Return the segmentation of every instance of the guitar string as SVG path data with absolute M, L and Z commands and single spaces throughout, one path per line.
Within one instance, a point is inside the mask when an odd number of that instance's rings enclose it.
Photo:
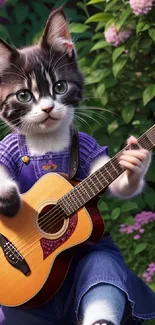
M 44 230 L 45 232 L 47 227 L 47 231 L 48 229 L 49 223 L 50 221 L 50 226 L 49 230 L 51 230 L 51 226 L 53 227 L 55 225 L 61 220 L 64 219 L 64 213 L 63 215 L 61 210 L 61 213 L 59 209 L 59 214 L 54 215 L 54 218 L 49 219 L 50 218 L 47 218 L 44 220 L 43 221 L 47 220 L 46 221 L 45 223 L 44 221 L 44 227 L 46 224 L 46 227 Z M 27 237 L 31 236 L 32 237 L 32 233 L 36 233 L 36 232 L 35 228 L 34 231 L 28 234 L 30 235 L 27 236 L 22 238 L 23 239 L 19 241 L 24 241 L 26 238 Z M 49 215 L 48 213 L 44 215 L 48 215 L 48 217 L 51 217 L 51 212 Z M 14 245 L 16 245 L 20 242 L 18 241 L 19 242 L 14 243 Z M 51 220 L 55 220 L 54 221 L 51 225 Z M 15 239 L 19 237 L 17 237 L 12 240 L 15 242 Z M 21 251 L 22 247 L 19 247 L 18 250 L 20 249 Z M 43 223 L 38 224 L 41 226 Z M 20 232 L 20 238 L 22 234 Z M 31 242 L 32 240 L 33 238 L 31 238 Z M 55 217 L 56 217 L 58 218 L 55 219 Z M 29 229 L 31 229 L 30 226 Z M 61 215 L 61 219 L 60 217 Z M 90 199 L 91 201 L 91 198 Z M 53 217 L 53 214 L 52 215 Z M 25 246 L 25 243 L 24 244 Z M 9 251 L 9 248 L 8 249 Z
M 60 212 L 60 207 L 63 211 L 63 208 L 60 206 L 56 205 L 55 208 L 54 208 L 50 211 L 49 211 L 45 214 L 44 214 L 39 218 L 39 222 L 42 218 L 43 219 L 43 223 L 47 218 L 48 216 L 51 217 L 51 213 L 52 211 L 53 219 L 53 220 L 57 222 L 58 219 L 54 219 L 57 217 L 57 214 L 53 215 L 53 211 L 54 212 L 56 213 L 57 211 Z M 118 164 L 117 160 L 116 163 L 114 160 L 113 164 L 112 169 L 118 165 Z M 65 196 L 69 196 L 68 195 L 71 191 L 67 193 L 65 193 L 67 194 L 62 197 L 63 199 Z M 40 222 L 39 225 L 41 226 L 44 224 Z M 113 157 L 110 162 L 111 163 L 113 158 L 115 157 Z M 107 182 L 106 176 L 104 181 L 106 180 Z M 77 189 L 75 188 L 73 188 L 73 193 L 74 191 L 74 189 Z M 53 223 L 54 226 L 57 223 Z M 50 220 L 51 223 L 52 219 L 52 217 Z M 46 223 L 45 221 L 44 226 Z M 93 177 L 93 176 L 92 174 L 91 176 Z M 88 186 L 90 185 L 88 184 L 87 184 Z M 95 176 L 97 175 L 94 175 L 94 177 Z M 89 199 L 91 199 L 90 197 Z M 109 172 L 110 174 L 110 171 Z M 90 180 L 91 182 L 91 179 Z M 109 181 L 108 182 L 109 184 Z M 98 191 L 99 193 L 99 190 Z
M 55 221 L 52 225 L 52 227 L 54 223 L 55 225 L 58 221 L 57 222 L 58 218 L 56 219 L 54 218 L 57 216 L 55 215 L 53 219 L 55 219 L 55 220 Z M 36 232 L 35 229 L 34 231 L 29 234 L 32 234 L 34 232 Z M 61 216 L 61 219 L 64 219 L 64 214 L 62 218 Z M 49 214 L 46 214 L 43 216 L 47 215 Z M 51 216 L 51 214 L 48 215 Z M 60 216 L 62 215 L 60 214 L 59 214 Z M 51 226 L 50 229 L 51 231 Z M 45 227 L 45 229 L 44 232 L 46 229 Z M 23 239 L 25 239 L 24 237 Z M 123 150 L 124 150 L 124 149 L 123 148 Z M 119 152 L 119 154 L 120 154 L 120 153 Z M 117 153 L 117 155 L 118 155 L 118 154 Z M 113 156 L 113 158 L 114 158 L 114 157 Z M 112 160 L 112 159 L 111 158 L 111 160 Z M 60 219 L 59 218 L 59 220 L 60 220 Z M 50 221 L 51 221 L 51 220 L 50 219 Z M 17 238 L 18 238 L 18 237 L 17 236 Z M 32 238 L 31 239 L 32 241 Z M 9 249 L 9 248 L 8 247 L 8 249 Z M 21 249 L 21 248 L 20 247 L 20 249 Z
M 29 249 L 32 245 L 36 244 L 34 243 L 30 246 L 29 245 Z M 38 237 L 37 240 L 36 242 L 38 242 Z M 50 229 L 51 229 L 51 228 L 50 227 Z M 32 241 L 32 238 L 31 239 Z M 35 248 L 34 247 L 34 249 L 35 249 Z M 22 252 L 21 251 L 21 253 L 22 253 Z
M 110 163 L 113 159 L 114 157 L 115 159 L 115 156 L 109 161 Z M 116 156 L 120 155 L 120 152 L 116 155 Z M 55 224 L 57 222 L 58 218 L 54 221 L 56 221 Z M 49 214 L 48 213 L 43 216 L 46 217 L 44 216 Z M 64 220 L 64 216 L 63 214 L 63 218 Z M 52 219 L 55 219 L 55 215 L 54 218 Z M 125 149 L 126 148 L 122 149 L 125 150 Z M 52 214 L 48 215 L 51 216 L 51 215 Z M 34 242 L 33 245 L 35 244 Z M 24 237 L 23 239 L 25 239 Z M 30 245 L 29 247 L 31 247 Z M 144 143 L 145 143 L 145 142 L 144 141 Z M 117 163 L 118 163 L 118 162 L 117 161 Z M 92 175 L 91 174 L 91 176 L 92 176 Z M 60 213 L 60 215 L 61 215 L 61 214 Z M 59 220 L 60 220 L 60 219 L 59 218 Z M 51 221 L 51 220 L 50 219 L 50 221 Z M 53 225 L 52 224 L 52 226 L 53 226 Z M 51 228 L 50 227 L 50 229 L 51 229 Z M 35 233 L 35 230 L 34 231 Z M 31 234 L 32 234 L 32 233 L 31 232 Z M 31 239 L 32 241 L 32 238 Z
M 37 246 L 34 247 L 33 248 L 30 252 L 29 250 L 29 254 L 28 252 L 26 256 L 28 256 L 33 250 L 34 252 L 34 248 L 35 249 L 39 246 L 40 246 L 40 242 Z M 37 244 L 38 242 L 38 238 L 36 242 Z M 33 243 L 33 246 L 34 246 L 35 243 Z M 29 247 L 30 248 L 32 245 Z M 2 264 L 2 263 L 1 262 L 1 264 Z

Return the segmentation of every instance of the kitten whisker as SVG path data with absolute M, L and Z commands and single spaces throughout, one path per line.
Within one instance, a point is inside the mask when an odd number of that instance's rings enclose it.
M 75 115 L 73 120 L 75 123 L 76 125 L 76 120 L 80 122 L 90 129 L 91 131 L 91 126 L 89 124 L 86 120 L 79 116 Z
M 98 110 L 107 112 L 115 115 L 119 116 L 119 114 L 115 112 L 101 107 L 87 106 L 82 106 L 80 107 L 85 108 L 89 110 Z M 94 98 L 93 96 L 92 98 Z
M 10 64 L 13 66 L 22 73 L 23 77 L 27 79 L 26 75 L 25 75 L 23 70 L 22 70 L 16 65 L 12 63 Z
M 6 72 L 2 74 L 5 75 L 15 75 L 19 77 L 20 77 L 26 81 L 27 81 L 27 79 L 21 75 L 13 72 Z
M 52 68 L 52 72 L 54 72 L 57 65 L 63 58 L 64 56 L 65 58 L 66 54 L 65 52 L 56 62 L 54 66 Z
M 61 66 L 54 70 L 57 72 L 61 69 L 65 68 L 65 67 L 76 63 L 74 62 L 68 62 L 70 63 L 66 63 L 66 64 Z
M 101 126 L 102 126 L 102 124 L 94 118 L 93 117 L 89 115 L 86 115 L 82 114 L 85 116 L 88 118 L 89 118 L 97 123 Z
M 95 112 L 92 114 L 94 114 L 105 122 L 110 123 L 111 123 L 109 119 L 104 116 L 103 116 L 100 114 Z M 77 114 L 82 115 L 88 118 L 91 116 L 85 113 L 87 112 L 80 112 Z

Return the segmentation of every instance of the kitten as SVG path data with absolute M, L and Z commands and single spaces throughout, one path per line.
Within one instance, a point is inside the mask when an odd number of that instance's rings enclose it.
M 74 107 L 79 104 L 83 93 L 83 78 L 78 68 L 76 54 L 68 29 L 65 16 L 61 8 L 52 12 L 47 22 L 45 30 L 39 44 L 20 50 L 13 48 L 0 39 L 0 113 L 3 120 L 16 132 L 22 133 L 26 135 L 26 140 L 29 151 L 32 155 L 43 155 L 48 152 L 58 152 L 69 146 L 70 137 L 70 127 L 74 119 Z M 133 184 L 129 183 L 129 179 L 125 173 L 112 183 L 110 187 L 113 195 L 124 197 L 130 197 L 141 191 L 144 183 L 143 179 L 149 166 L 151 158 L 146 154 L 141 153 L 141 155 L 139 150 L 140 160 L 137 159 L 139 166 L 136 170 Z M 8 171 L 4 166 L 0 165 L 0 213 L 9 216 L 15 216 L 21 205 L 20 195 L 17 185 L 12 179 Z M 96 314 L 98 319 L 108 319 L 109 313 L 113 313 L 106 304 L 102 305 L 102 300 L 99 304 L 91 306 L 86 312 L 84 319 L 84 324 L 89 325 L 96 321 Z M 104 156 L 94 162 L 90 171 L 92 173 L 106 163 L 109 158 Z M 102 325 L 108 324 L 107 322 L 101 321 Z M 97 321 L 96 325 L 100 324 Z
M 83 78 L 81 73 L 78 68 L 75 49 L 69 33 L 68 27 L 63 10 L 61 8 L 53 11 L 49 17 L 42 37 L 39 44 L 19 50 L 11 47 L 1 39 L 0 44 L 0 113 L 3 120 L 15 131 L 26 135 L 26 142 L 31 155 L 43 155 L 48 152 L 57 152 L 61 151 L 69 146 L 70 136 L 70 127 L 74 119 L 74 107 L 79 104 L 83 93 Z M 123 165 L 130 168 L 133 173 L 133 177 L 128 178 L 128 173 L 124 173 L 111 184 L 109 188 L 113 195 L 125 198 L 134 196 L 142 191 L 144 184 L 144 177 L 150 164 L 151 158 L 148 153 L 139 151 L 138 156 L 134 153 L 126 154 L 123 158 Z M 11 216 L 15 215 L 20 207 L 20 197 L 17 185 L 12 181 L 7 169 L 0 165 L 0 214 Z M 105 156 L 97 159 L 93 164 L 90 173 L 94 172 L 106 163 L 109 158 Z M 137 139 L 133 138 L 129 141 L 133 143 Z
M 74 107 L 79 104 L 82 97 L 83 89 L 83 78 L 78 68 L 76 54 L 68 29 L 65 16 L 61 8 L 51 12 L 42 37 L 39 43 L 35 46 L 31 46 L 20 50 L 14 49 L 2 40 L 0 40 L 0 113 L 3 120 L 15 131 L 25 134 L 30 152 L 34 155 L 42 155 L 50 151 L 56 152 L 64 149 L 69 143 L 70 129 L 74 116 Z M 4 167 L 0 166 L 0 179 L 1 183 L 0 190 L 0 213 L 8 215 L 14 215 L 18 210 L 20 206 L 20 200 L 17 185 L 11 180 L 7 171 Z

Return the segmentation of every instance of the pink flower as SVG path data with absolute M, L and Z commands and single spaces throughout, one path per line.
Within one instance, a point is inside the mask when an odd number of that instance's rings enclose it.
M 135 15 L 141 15 L 146 14 L 152 9 L 154 0 L 129 0 L 130 5 Z
M 145 232 L 144 225 L 146 225 L 155 221 L 155 213 L 151 211 L 143 211 L 141 212 L 135 216 L 134 220 L 134 224 L 133 225 L 121 224 L 120 226 L 120 230 L 118 230 L 122 233 L 126 233 L 128 234 L 139 231 L 140 233 L 144 233 Z
M 144 233 L 146 231 L 144 230 L 146 229 L 143 228 L 139 229 L 140 234 L 141 233 Z
M 133 239 L 136 240 L 140 239 L 140 235 L 136 234 L 138 235 L 133 236 Z
M 152 281 L 154 276 L 155 276 L 155 263 L 153 262 L 151 263 L 150 263 L 147 269 L 142 275 L 142 276 L 145 280 L 146 282 L 150 282 Z
M 113 23 L 104 33 L 106 41 L 116 47 L 123 43 L 129 38 L 132 33 L 131 29 L 121 30 L 123 31 L 118 32 L 115 26 L 114 25 Z
M 0 0 L 0 7 L 1 7 L 9 0 Z

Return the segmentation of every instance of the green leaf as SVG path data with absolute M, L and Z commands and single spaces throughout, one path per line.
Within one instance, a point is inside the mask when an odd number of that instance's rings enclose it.
M 108 126 L 108 130 L 109 134 L 112 134 L 119 126 L 117 120 L 114 121 L 110 124 Z
M 98 85 L 96 92 L 97 97 L 101 97 L 105 91 L 105 85 L 102 83 Z
M 102 69 L 97 69 L 93 71 L 92 71 L 91 75 L 85 77 L 85 83 L 86 85 L 95 83 L 99 83 L 103 77 L 102 73 Z
M 14 14 L 18 23 L 20 24 L 24 22 L 28 17 L 29 10 L 29 6 L 27 4 L 23 3 L 24 4 L 19 4 L 15 7 L 14 12 Z
M 113 18 L 111 18 L 111 19 L 107 21 L 108 22 L 104 24 L 105 30 L 106 31 L 111 25 L 115 23 L 115 19 Z
M 105 91 L 102 96 L 102 97 L 99 98 L 103 107 L 108 103 L 108 93 Z
M 104 201 L 100 201 L 99 206 L 99 207 L 101 211 L 102 212 L 109 211 L 109 208 L 106 202 Z
M 146 204 L 148 205 L 151 210 L 154 210 L 155 205 L 154 196 L 154 190 L 150 188 L 146 188 L 148 189 L 145 191 L 143 196 Z
M 113 71 L 114 76 L 117 77 L 117 76 L 121 70 L 122 70 L 125 65 L 127 61 L 127 58 L 123 58 L 125 59 L 120 59 L 116 62 L 114 64 L 112 69 Z
M 101 22 L 105 23 L 110 19 L 112 18 L 112 15 L 107 13 L 99 13 L 95 14 L 87 19 L 86 22 L 86 23 L 97 22 Z
M 155 43 L 155 29 L 154 28 L 150 28 L 152 29 L 149 29 L 149 35 Z
M 112 10 L 115 9 L 114 6 L 117 2 L 118 4 L 118 0 L 111 0 L 113 1 L 108 1 L 110 2 L 106 4 L 105 11 L 106 12 L 112 9 Z
M 129 124 L 127 123 L 131 122 L 132 118 L 133 118 L 135 113 L 136 107 L 135 105 L 130 105 L 132 106 L 128 106 L 123 109 L 121 114 L 123 119 L 126 124 Z
M 124 23 L 132 12 L 131 8 L 129 5 L 126 10 L 123 10 L 121 16 L 119 17 L 117 22 L 115 22 L 115 27 L 118 29 L 116 30 L 120 30 L 120 29 L 123 25 Z
M 145 22 L 147 21 L 139 21 L 136 27 L 136 34 L 140 34 L 138 33 L 146 30 L 149 29 L 150 25 L 147 23 Z
M 6 27 L 2 25 L 0 25 L 0 37 L 5 39 L 10 40 L 10 36 L 8 31 Z
M 111 218 L 110 214 L 105 214 L 104 216 L 103 214 L 103 219 L 106 220 L 110 220 Z
M 103 33 L 99 32 L 101 33 L 96 33 L 92 38 L 92 40 L 100 39 L 103 38 Z
M 125 223 L 128 225 L 133 225 L 134 224 L 134 220 L 133 216 L 130 215 L 125 218 Z
M 115 208 L 112 212 L 111 215 L 111 219 L 114 220 L 119 219 L 117 218 L 121 215 L 120 214 L 121 209 L 118 207 L 119 208 Z
M 125 46 L 123 45 L 117 48 L 113 51 L 113 52 L 112 58 L 113 64 L 119 56 L 125 51 Z
M 88 2 L 87 5 L 93 5 L 91 4 L 101 3 L 105 2 L 105 0 L 92 0 Z
M 122 205 L 121 209 L 121 213 L 123 213 L 128 212 L 133 210 L 138 209 L 137 203 L 136 202 L 132 202 L 128 201 L 130 202 L 126 202 Z
M 139 47 L 142 49 L 147 49 L 151 46 L 152 42 L 152 39 L 148 38 L 144 38 L 146 39 L 142 39 L 139 44 Z
M 5 7 L 1 7 L 3 8 L 0 8 L 0 16 L 3 17 L 8 18 L 8 15 L 6 11 Z
M 107 89 L 112 87 L 116 85 L 118 82 L 116 79 L 115 80 L 113 76 L 111 77 L 104 78 L 104 84 L 106 88 Z
M 143 100 L 144 106 L 155 97 L 155 84 L 151 84 L 144 90 L 143 95 Z
M 95 50 L 107 47 L 109 47 L 109 45 L 106 41 L 102 40 L 98 42 L 92 47 L 91 52 Z
M 86 30 L 90 27 L 80 23 L 72 23 L 69 25 L 69 29 L 70 33 L 82 33 L 86 31 Z
M 138 245 L 137 243 L 134 253 L 134 255 L 136 255 L 145 250 L 148 244 L 146 243 L 139 243 Z
M 47 19 L 47 18 L 49 14 L 49 9 L 43 4 L 39 4 L 37 1 L 37 3 L 34 1 L 32 1 L 32 5 L 34 9 L 34 11 L 42 20 L 44 17 L 44 20 Z

